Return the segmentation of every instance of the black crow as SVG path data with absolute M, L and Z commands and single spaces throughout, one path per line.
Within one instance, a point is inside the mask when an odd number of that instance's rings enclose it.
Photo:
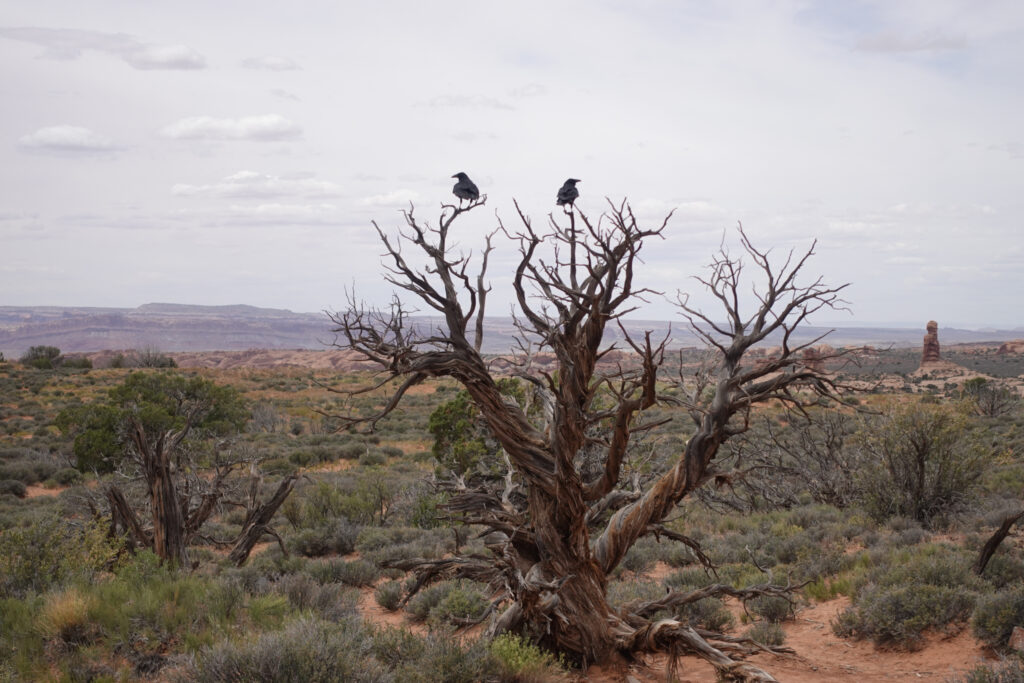
M 466 200 L 473 201 L 479 199 L 480 194 L 478 188 L 463 171 L 451 176 L 459 181 L 453 186 L 453 192 L 460 200 Z
M 578 198 L 579 192 L 575 186 L 581 180 L 570 178 L 562 185 L 557 194 L 556 202 L 558 206 L 570 205 L 574 205 L 574 201 Z

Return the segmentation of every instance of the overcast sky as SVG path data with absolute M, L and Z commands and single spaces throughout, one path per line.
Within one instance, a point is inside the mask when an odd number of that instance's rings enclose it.
M 452 174 L 465 170 L 488 196 L 487 205 L 458 225 L 463 247 L 475 250 L 498 216 L 513 225 L 513 197 L 541 225 L 563 180 L 581 178 L 579 208 L 596 215 L 612 200 L 628 199 L 642 220 L 654 223 L 675 207 L 665 240 L 647 248 L 640 283 L 667 293 L 697 290 L 692 279 L 723 239 L 733 246 L 739 221 L 757 245 L 784 253 L 819 243 L 807 275 L 851 285 L 846 294 L 854 314 L 822 316 L 815 323 L 926 322 L 971 327 L 1024 326 L 1024 4 L 1018 0 L 694 2 L 339 2 L 193 1 L 166 3 L 37 0 L 5 3 L 0 23 L 0 303 L 10 305 L 135 306 L 145 303 L 246 304 L 311 312 L 342 307 L 346 286 L 374 302 L 388 299 L 372 219 L 395 231 L 409 202 L 432 222 L 451 196 Z M 507 314 L 506 277 L 516 253 L 500 240 L 492 264 L 495 313 Z M 672 318 L 673 308 L 656 300 L 639 317 Z

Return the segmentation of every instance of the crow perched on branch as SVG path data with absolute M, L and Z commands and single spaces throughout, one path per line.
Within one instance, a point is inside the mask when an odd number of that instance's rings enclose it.
M 473 201 L 479 199 L 480 194 L 477 186 L 463 171 L 451 176 L 459 181 L 454 185 L 453 190 L 454 195 L 461 200 L 466 200 Z
M 573 206 L 575 199 L 579 197 L 579 192 L 575 186 L 581 180 L 577 179 L 569 178 L 558 191 L 556 201 L 557 205 L 562 206 L 567 205 Z

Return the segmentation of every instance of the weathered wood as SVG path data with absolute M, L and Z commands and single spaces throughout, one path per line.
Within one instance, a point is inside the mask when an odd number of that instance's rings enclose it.
M 983 546 L 973 567 L 973 571 L 980 576 L 984 571 L 991 558 L 1008 534 L 1013 525 L 1019 521 L 1024 515 L 1024 510 L 1008 516 L 1003 519 L 1000 526 L 993 534 Z
M 834 378 L 803 362 L 803 350 L 818 342 L 791 344 L 791 333 L 816 309 L 841 307 L 840 290 L 815 282 L 805 286 L 794 281 L 814 249 L 777 267 L 739 231 L 744 251 L 765 281 L 751 316 L 740 313 L 742 264 L 723 249 L 702 282 L 725 308 L 726 326 L 680 300 L 679 306 L 698 334 L 718 353 L 718 363 L 693 389 L 684 406 L 694 420 L 695 431 L 676 461 L 643 491 L 619 492 L 629 446 L 635 434 L 653 427 L 642 415 L 662 400 L 658 390 L 666 343 L 625 339 L 634 352 L 635 366 L 599 372 L 599 362 L 610 352 L 604 337 L 607 325 L 633 310 L 647 292 L 633 281 L 643 243 L 660 237 L 671 214 L 658 227 L 642 229 L 625 201 L 593 223 L 575 207 L 566 213 L 567 226 L 550 217 L 549 231 L 540 233 L 516 204 L 521 225 L 516 233 L 502 226 L 490 234 L 478 276 L 468 275 L 469 258 L 449 250 L 449 231 L 455 218 L 483 204 L 483 200 L 466 207 L 444 206 L 436 229 L 420 223 L 411 210 L 404 213 L 405 229 L 394 239 L 374 223 L 386 251 L 388 280 L 443 317 L 444 323 L 426 333 L 409 326 L 404 303 L 397 296 L 388 311 L 369 309 L 350 297 L 348 310 L 332 315 L 343 346 L 378 364 L 389 378 L 404 378 L 395 397 L 374 415 L 339 416 L 350 426 L 373 425 L 396 407 L 407 387 L 428 377 L 451 377 L 464 387 L 494 439 L 500 444 L 516 477 L 461 486 L 447 507 L 452 514 L 489 530 L 487 546 L 493 556 L 406 561 L 402 566 L 417 573 L 415 589 L 441 577 L 481 577 L 503 588 L 510 605 L 487 631 L 522 630 L 535 635 L 547 647 L 583 663 L 606 661 L 620 650 L 689 648 L 712 661 L 723 674 L 757 682 L 775 680 L 755 667 L 734 661 L 678 621 L 638 630 L 626 618 L 648 622 L 656 606 L 641 604 L 630 618 L 614 613 L 607 601 L 607 578 L 639 538 L 652 532 L 688 540 L 661 527 L 681 500 L 716 474 L 713 464 L 722 443 L 747 429 L 746 415 L 754 404 L 775 399 L 797 406 L 835 394 Z M 535 423 L 520 406 L 501 394 L 493 368 L 480 354 L 486 266 L 492 237 L 501 231 L 519 247 L 519 262 L 513 275 L 520 349 L 545 348 L 555 355 L 555 370 L 528 373 L 530 356 L 512 363 L 543 396 L 545 415 Z M 772 334 L 781 336 L 781 352 L 758 363 L 743 363 L 746 352 Z M 582 473 L 581 462 L 600 448 L 600 468 Z M 593 539 L 590 528 L 609 509 L 615 511 Z M 412 266 L 410 253 L 427 259 L 423 268 Z
M 273 496 L 250 512 L 234 545 L 229 555 L 229 560 L 239 566 L 245 563 L 253 548 L 262 536 L 270 530 L 269 525 L 274 515 L 291 492 L 297 478 L 297 474 L 291 474 L 282 481 Z

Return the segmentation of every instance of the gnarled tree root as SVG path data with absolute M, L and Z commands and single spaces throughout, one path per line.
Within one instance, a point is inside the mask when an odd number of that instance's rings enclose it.
M 670 619 L 664 619 L 639 628 L 627 637 L 622 644 L 624 650 L 635 652 L 669 652 L 673 658 L 681 654 L 693 654 L 711 663 L 723 679 L 756 683 L 776 682 L 775 678 L 765 671 L 749 663 L 735 660 L 708 641 L 718 635 L 707 632 L 700 633 L 684 623 Z M 721 642 L 738 657 L 765 650 L 775 654 L 793 654 L 789 648 L 774 648 L 761 645 L 747 639 L 729 638 Z

